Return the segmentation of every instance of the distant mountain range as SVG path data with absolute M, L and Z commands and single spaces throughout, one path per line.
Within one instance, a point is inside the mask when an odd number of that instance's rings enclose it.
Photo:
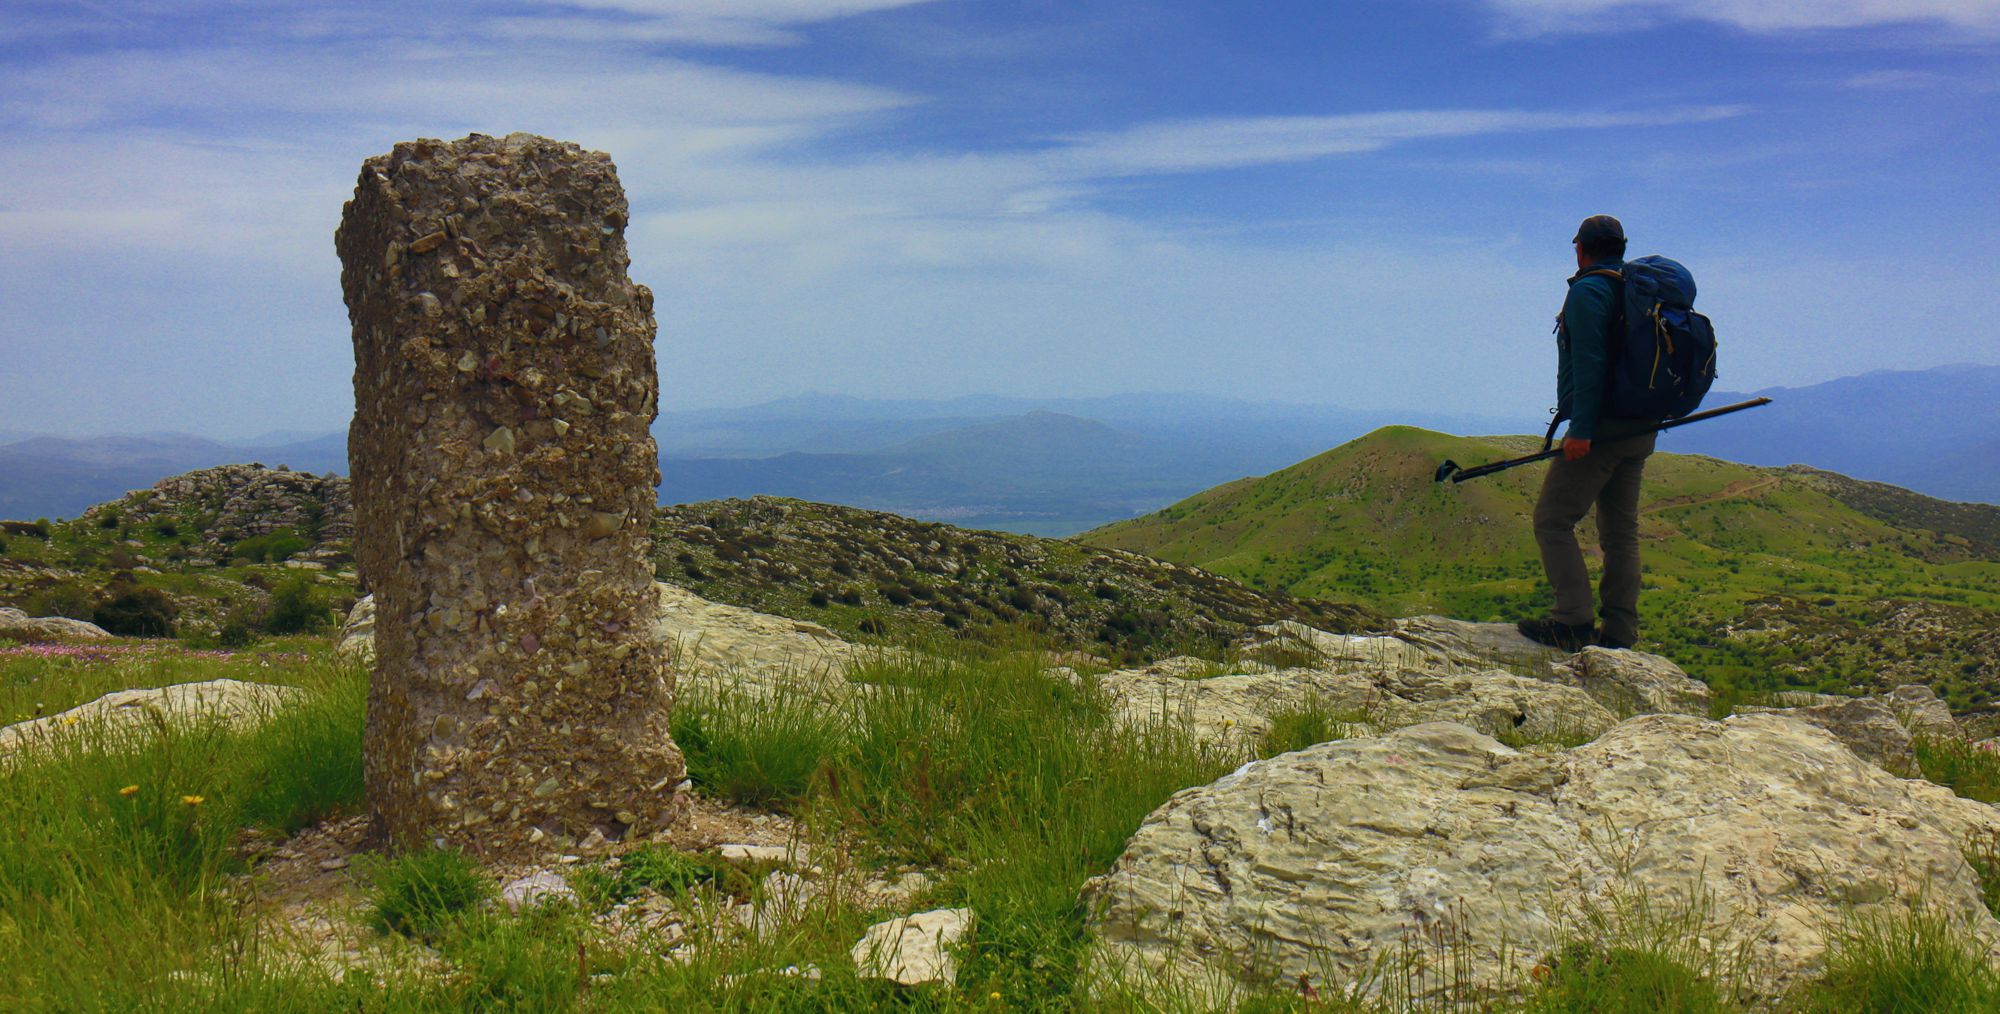
M 748 407 L 663 413 L 655 428 L 662 459 L 662 503 L 780 495 L 1045 535 L 1064 535 L 1152 510 L 1216 484 L 1276 470 L 1392 422 L 1464 434 L 1522 432 L 1535 421 L 1424 410 L 1394 413 L 1224 399 L 1197 394 L 1134 394 L 1088 399 L 1039 399 L 981 396 L 934 400 L 871 400 L 817 393 Z M 1768 390 L 1773 406 L 1669 434 L 1661 448 L 1756 464 L 1804 463 L 1951 499 L 2000 502 L 2000 476 L 1989 465 L 2000 452 L 2000 367 L 1969 366 L 1914 372 L 1874 373 L 1803 388 Z M 317 473 L 346 471 L 344 433 L 310 436 L 283 431 L 232 444 L 181 434 L 0 440 L 0 518 L 65 517 L 171 474 L 219 464 L 254 461 Z M 1711 406 L 1748 397 L 1717 392 Z
M 1772 388 L 1754 393 L 1775 399 L 1772 405 L 1721 422 L 1688 427 L 1662 438 L 1661 448 L 1759 465 L 1808 464 L 1859 478 L 1889 483 L 1950 500 L 2000 503 L 2000 471 L 1993 466 L 2000 457 L 2000 366 L 1960 365 L 1921 371 L 1875 372 L 1802 388 Z M 1713 393 L 1707 403 L 1712 406 L 1742 400 L 1752 395 Z

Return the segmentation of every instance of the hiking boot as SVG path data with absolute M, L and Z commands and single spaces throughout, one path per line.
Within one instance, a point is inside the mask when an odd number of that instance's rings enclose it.
M 1617 650 L 1628 650 L 1634 647 L 1635 641 L 1623 640 L 1613 637 L 1600 628 L 1596 633 L 1594 643 L 1600 647 Z
M 1575 625 L 1562 622 L 1551 617 L 1537 619 L 1519 621 L 1516 625 L 1518 631 L 1532 641 L 1568 652 L 1579 652 L 1582 647 L 1595 641 L 1596 629 L 1590 624 Z

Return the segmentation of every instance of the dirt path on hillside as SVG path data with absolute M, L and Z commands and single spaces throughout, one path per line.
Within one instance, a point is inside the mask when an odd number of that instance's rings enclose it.
M 1767 491 L 1781 483 L 1782 476 L 1772 476 L 1766 478 L 1733 482 L 1716 492 L 1708 495 L 1692 495 L 1667 498 L 1642 507 L 1639 513 L 1643 516 L 1678 507 L 1696 506 L 1728 500 L 1752 497 Z

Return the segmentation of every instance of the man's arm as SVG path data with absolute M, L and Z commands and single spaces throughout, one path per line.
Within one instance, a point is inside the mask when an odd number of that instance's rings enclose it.
M 1570 345 L 1572 394 L 1570 423 L 1564 442 L 1593 440 L 1602 409 L 1615 301 L 1611 280 L 1600 276 L 1585 279 L 1571 286 L 1566 297 L 1563 315 Z

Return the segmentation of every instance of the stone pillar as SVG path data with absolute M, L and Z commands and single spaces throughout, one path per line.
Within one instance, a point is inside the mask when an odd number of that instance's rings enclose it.
M 376 598 L 376 651 L 366 728 L 366 785 L 375 825 L 401 848 L 441 844 L 491 856 L 524 855 L 659 830 L 677 816 L 684 764 L 667 725 L 673 685 L 664 647 L 648 636 L 658 607 L 647 550 L 659 471 L 650 426 L 658 411 L 652 294 L 628 278 L 627 204 L 608 155 L 522 133 L 499 138 L 475 134 L 455 142 L 415 140 L 366 161 L 335 237 L 355 348 L 355 412 L 349 436 L 357 566 Z

